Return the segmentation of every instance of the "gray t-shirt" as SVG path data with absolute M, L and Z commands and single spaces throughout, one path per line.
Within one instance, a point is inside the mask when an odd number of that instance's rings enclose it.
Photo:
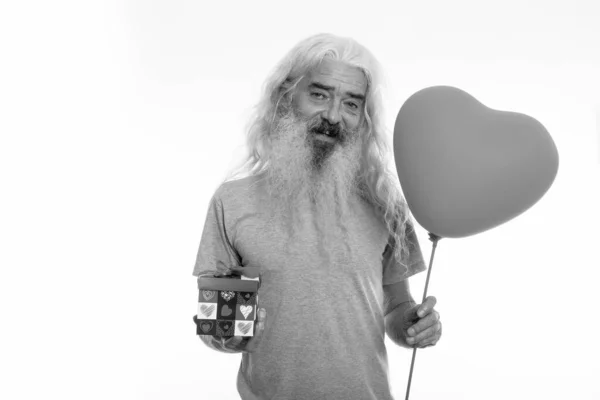
M 261 284 L 258 295 L 258 306 L 267 310 L 267 321 L 261 342 L 253 353 L 243 353 L 237 381 L 237 388 L 243 400 L 273 399 L 392 400 L 388 378 L 387 354 L 384 343 L 383 285 L 395 283 L 426 269 L 417 238 L 413 231 L 408 237 L 412 245 L 409 259 L 402 262 L 408 269 L 408 273 L 393 256 L 386 227 L 367 203 L 357 199 L 348 218 L 349 241 L 352 251 L 350 256 L 340 238 L 328 249 L 329 257 L 326 262 L 318 250 L 317 236 L 308 207 L 301 210 L 305 224 L 298 230 L 292 246 L 285 246 L 286 233 L 279 224 L 269 223 L 266 195 L 261 179 L 253 176 L 238 180 L 226 182 L 217 189 L 211 201 L 201 239 L 194 275 L 222 271 L 231 266 L 260 266 Z

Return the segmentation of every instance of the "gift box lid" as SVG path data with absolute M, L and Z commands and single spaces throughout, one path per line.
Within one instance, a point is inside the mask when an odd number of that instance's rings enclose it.
M 256 292 L 260 287 L 261 280 L 260 267 L 251 266 L 241 267 L 242 266 L 228 268 L 227 275 L 218 277 L 207 275 L 198 277 L 198 286 L 199 290 L 222 290 L 237 291 Z
M 235 279 L 220 277 L 222 278 L 206 277 L 200 277 L 198 280 L 198 286 L 200 290 L 218 290 L 231 291 L 254 292 L 258 291 L 259 284 L 259 280 Z

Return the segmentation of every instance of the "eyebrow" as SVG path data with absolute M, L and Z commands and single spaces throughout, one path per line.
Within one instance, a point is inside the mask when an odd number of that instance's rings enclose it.
M 333 91 L 335 88 L 332 86 L 325 85 L 321 83 L 317 82 L 312 82 L 309 86 L 309 88 L 316 88 L 328 91 Z M 345 93 L 350 97 L 363 101 L 365 100 L 365 96 L 361 94 L 349 91 Z

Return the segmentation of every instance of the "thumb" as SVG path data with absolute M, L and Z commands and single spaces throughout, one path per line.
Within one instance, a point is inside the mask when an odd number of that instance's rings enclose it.
M 420 319 L 418 312 L 420 308 L 420 304 L 417 304 L 413 301 L 409 302 L 412 304 L 409 308 L 407 308 L 404 314 L 404 320 L 407 322 L 414 322 Z

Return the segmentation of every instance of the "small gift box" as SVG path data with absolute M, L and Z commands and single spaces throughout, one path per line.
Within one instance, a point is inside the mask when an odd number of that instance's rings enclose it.
M 199 335 L 211 335 L 225 337 L 237 336 L 248 337 L 253 337 L 258 303 L 258 289 L 260 285 L 260 279 L 246 276 L 229 276 L 220 278 L 210 277 L 202 277 L 198 278 L 199 295 L 198 310 L 195 321 L 197 328 L 195 332 Z M 249 266 L 248 271 L 244 271 L 246 275 L 252 275 Z

